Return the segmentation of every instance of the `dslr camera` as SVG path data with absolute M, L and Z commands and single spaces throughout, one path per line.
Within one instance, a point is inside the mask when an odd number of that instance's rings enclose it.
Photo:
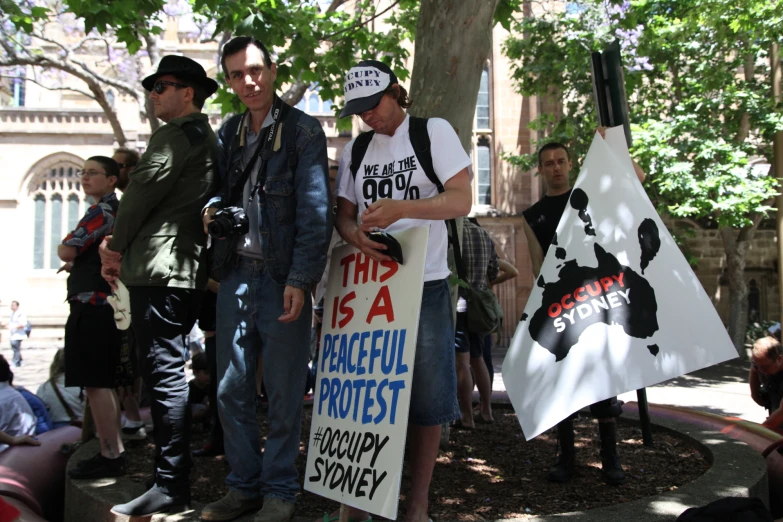
M 208 226 L 208 231 L 211 237 L 218 239 L 222 239 L 244 235 L 249 231 L 249 222 L 244 210 L 240 207 L 228 207 L 219 210 L 214 214 L 213 219 Z

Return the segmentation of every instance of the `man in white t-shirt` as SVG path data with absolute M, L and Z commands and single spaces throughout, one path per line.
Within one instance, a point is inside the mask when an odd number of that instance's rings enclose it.
M 23 311 L 20 310 L 20 305 L 18 301 L 12 301 L 11 306 L 12 311 L 9 324 L 10 336 L 10 342 L 13 352 L 13 359 L 12 363 L 14 367 L 19 367 L 24 363 L 21 355 L 21 342 L 27 338 L 25 329 L 27 322 L 27 318 Z
M 448 235 L 445 220 L 467 215 L 471 209 L 470 160 L 451 125 L 443 119 L 433 118 L 426 122 L 434 171 L 445 190 L 440 194 L 436 185 L 427 178 L 410 140 L 410 118 L 405 111 L 411 104 L 406 91 L 388 66 L 378 61 L 365 60 L 347 72 L 345 86 L 346 105 L 340 116 L 358 115 L 375 132 L 354 178 L 351 168 L 353 141 L 346 146 L 340 164 L 337 183 L 337 228 L 344 240 L 378 261 L 392 259 L 381 252 L 386 247 L 369 239 L 368 233 L 375 230 L 391 232 L 422 225 L 430 227 L 409 414 L 410 458 L 412 475 L 411 490 L 407 496 L 406 522 L 428 522 L 428 493 L 434 465 L 437 457 L 442 424 L 460 418 L 456 394 L 456 378 L 454 366 L 454 325 L 448 279 L 450 272 L 447 263 Z M 365 520 L 367 515 L 351 508 L 349 516 L 356 520 Z

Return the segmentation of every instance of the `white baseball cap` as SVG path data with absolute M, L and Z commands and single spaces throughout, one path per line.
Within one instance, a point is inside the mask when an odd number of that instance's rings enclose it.
M 340 118 L 372 110 L 379 104 L 385 90 L 391 85 L 398 83 L 397 77 L 387 65 L 375 60 L 364 60 L 349 70 L 345 77 L 344 94 L 346 104 L 340 114 Z

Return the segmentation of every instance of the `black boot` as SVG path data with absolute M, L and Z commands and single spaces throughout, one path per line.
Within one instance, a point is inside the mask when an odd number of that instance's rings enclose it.
M 624 484 L 626 480 L 624 472 L 621 466 L 616 447 L 616 422 L 599 422 L 599 427 L 601 447 L 600 453 L 602 464 L 602 472 L 604 480 L 607 484 L 614 485 Z
M 131 501 L 125 504 L 116 505 L 111 508 L 111 513 L 132 517 L 144 517 L 153 515 L 157 513 L 177 513 L 189 510 L 189 505 L 190 501 L 189 494 L 174 496 L 169 495 L 162 489 L 157 486 L 154 486 L 142 495 Z
M 547 479 L 554 482 L 567 482 L 571 477 L 573 473 L 575 456 L 574 447 L 574 428 L 572 419 L 566 419 L 557 425 L 559 451 L 557 461 L 550 469 L 547 475 Z

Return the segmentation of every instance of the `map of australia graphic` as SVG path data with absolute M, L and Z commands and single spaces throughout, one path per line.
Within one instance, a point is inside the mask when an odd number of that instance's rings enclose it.
M 598 323 L 621 326 L 626 335 L 642 339 L 651 337 L 659 328 L 657 316 L 658 307 L 654 289 L 644 277 L 631 268 L 620 263 L 614 255 L 608 252 L 596 242 L 594 248 L 597 266 L 580 266 L 576 260 L 565 261 L 560 267 L 557 281 L 547 283 L 540 275 L 537 284 L 544 289 L 541 306 L 534 312 L 529 324 L 530 335 L 539 345 L 552 353 L 558 362 L 565 359 L 588 327 Z M 660 244 L 657 226 L 653 220 L 646 219 L 639 226 L 638 233 L 641 255 L 640 265 L 643 271 L 658 252 Z M 569 200 L 572 207 L 579 212 L 579 216 L 585 224 L 585 235 L 595 236 L 591 220 L 587 212 L 588 196 L 580 189 L 574 189 Z M 558 247 L 556 254 L 557 259 L 564 259 L 568 256 L 564 249 Z M 654 344 L 647 347 L 652 355 L 658 355 L 659 347 Z

